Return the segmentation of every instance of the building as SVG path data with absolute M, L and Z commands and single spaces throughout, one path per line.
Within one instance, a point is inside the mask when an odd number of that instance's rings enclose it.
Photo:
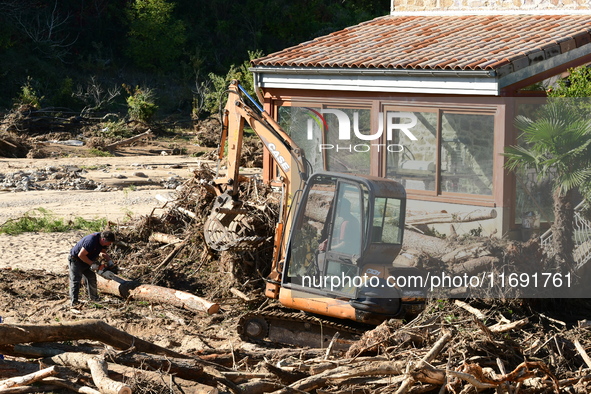
M 529 172 L 517 176 L 504 170 L 504 147 L 517 143 L 518 132 L 513 125 L 516 114 L 529 114 L 545 94 L 545 89 L 552 80 L 572 68 L 591 62 L 591 8 L 588 1 L 523 0 L 394 0 L 392 13 L 254 60 L 252 69 L 259 96 L 268 112 L 274 116 L 304 151 L 315 170 L 370 174 L 399 180 L 407 190 L 409 212 L 495 212 L 495 218 L 456 226 L 459 232 L 477 231 L 482 234 L 514 235 L 532 214 L 543 222 L 552 221 L 547 184 Z M 278 175 L 276 169 L 267 155 L 263 174 L 268 181 Z M 441 226 L 436 231 L 447 232 L 450 225 Z

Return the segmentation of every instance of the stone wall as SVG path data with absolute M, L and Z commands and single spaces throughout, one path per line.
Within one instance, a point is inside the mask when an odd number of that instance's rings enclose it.
M 392 12 L 441 11 L 501 11 L 520 10 L 525 11 L 548 10 L 564 11 L 567 10 L 591 10 L 591 0 L 392 0 Z

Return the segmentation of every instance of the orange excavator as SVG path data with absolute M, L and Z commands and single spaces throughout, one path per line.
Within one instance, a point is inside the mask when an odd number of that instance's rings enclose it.
M 255 101 L 236 80 L 228 88 L 229 97 L 224 110 L 219 158 L 223 158 L 226 144 L 227 173 L 212 180 L 217 196 L 211 213 L 204 226 L 204 236 L 209 247 L 218 251 L 256 247 L 263 239 L 254 234 L 248 225 L 248 213 L 238 195 L 241 179 L 239 167 L 246 121 L 261 140 L 281 172 L 281 202 L 275 232 L 271 271 L 266 280 L 265 295 L 281 304 L 282 310 L 246 314 L 239 322 L 238 331 L 245 340 L 274 342 L 317 347 L 331 341 L 337 332 L 344 347 L 370 325 L 376 325 L 390 318 L 411 318 L 424 309 L 426 295 L 420 281 L 422 274 L 418 269 L 392 264 L 402 248 L 405 214 L 406 194 L 403 186 L 392 180 L 370 176 L 325 172 L 311 174 L 304 153 L 274 119 Z

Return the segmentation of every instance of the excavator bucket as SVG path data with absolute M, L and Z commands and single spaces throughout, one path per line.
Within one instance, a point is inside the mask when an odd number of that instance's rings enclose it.
M 204 234 L 205 240 L 208 246 L 216 251 L 237 250 L 248 250 L 253 249 L 270 238 L 253 235 L 254 231 L 249 221 L 249 211 L 243 207 L 242 202 L 234 200 L 228 194 L 223 194 L 217 198 L 212 211 L 204 227 Z

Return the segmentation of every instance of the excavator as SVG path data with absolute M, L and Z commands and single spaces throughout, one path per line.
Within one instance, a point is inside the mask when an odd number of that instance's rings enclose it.
M 426 294 L 420 283 L 423 273 L 416 268 L 392 264 L 402 248 L 405 214 L 406 194 L 402 185 L 393 180 L 371 176 L 321 171 L 312 174 L 304 153 L 283 129 L 237 81 L 232 81 L 228 89 L 228 98 L 222 114 L 222 129 L 218 156 L 227 159 L 226 176 L 216 176 L 211 183 L 217 193 L 212 211 L 204 226 L 204 236 L 208 247 L 217 251 L 246 249 L 256 247 L 265 239 L 254 234 L 248 223 L 248 213 L 238 195 L 239 187 L 244 178 L 238 173 L 246 122 L 260 139 L 281 172 L 279 217 L 275 229 L 271 270 L 265 281 L 265 295 L 281 304 L 281 310 L 248 313 L 239 320 L 238 332 L 244 340 L 317 347 L 337 342 L 343 349 L 368 328 L 393 318 L 402 319 L 414 317 L 424 309 Z

